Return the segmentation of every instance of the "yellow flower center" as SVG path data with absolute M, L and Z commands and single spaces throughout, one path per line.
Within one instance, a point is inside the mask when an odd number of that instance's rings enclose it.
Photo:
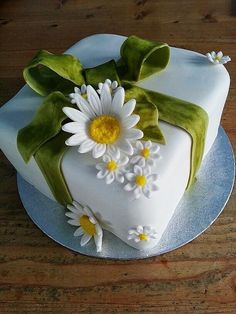
M 121 129 L 119 121 L 114 117 L 109 115 L 103 115 L 96 117 L 91 123 L 89 127 L 89 133 L 91 137 L 95 142 L 103 144 L 111 144 L 115 142 L 118 138 L 121 132 Z
M 145 186 L 147 180 L 145 176 L 141 175 L 138 175 L 137 177 L 136 175 L 135 182 L 137 185 L 142 187 Z
M 107 165 L 107 170 L 109 170 L 111 172 L 116 170 L 117 168 L 117 163 L 113 160 L 112 160 L 108 162 Z
M 138 235 L 140 236 L 138 236 L 141 241 L 147 241 L 148 240 L 148 236 L 146 234 L 142 233 L 140 234 Z
M 94 236 L 96 233 L 96 229 L 94 224 L 90 221 L 88 216 L 86 215 L 84 215 L 80 217 L 79 222 L 81 227 L 82 227 L 85 232 L 86 233 L 92 236 Z
M 215 59 L 215 61 L 220 61 L 221 59 L 221 58 L 216 56 Z
M 149 148 L 145 148 L 141 151 L 141 155 L 145 158 L 148 158 L 150 155 L 150 149 Z

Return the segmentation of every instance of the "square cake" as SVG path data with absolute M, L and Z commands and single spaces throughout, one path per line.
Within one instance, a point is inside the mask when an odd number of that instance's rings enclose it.
M 205 55 L 188 50 L 170 47 L 166 44 L 152 42 L 133 36 L 128 37 L 106 34 L 100 34 L 85 38 L 66 51 L 65 55 L 53 55 L 43 51 L 39 52 L 24 71 L 24 76 L 27 83 L 13 98 L 0 109 L 0 148 L 24 179 L 49 198 L 62 204 L 69 209 L 65 213 L 75 235 L 83 246 L 94 238 L 97 251 L 102 251 L 103 229 L 108 230 L 132 247 L 141 250 L 147 250 L 157 245 L 166 229 L 177 206 L 186 190 L 191 189 L 202 161 L 211 148 L 217 135 L 221 117 L 229 89 L 230 80 L 229 75 L 223 64 L 231 59 L 222 55 L 213 53 Z

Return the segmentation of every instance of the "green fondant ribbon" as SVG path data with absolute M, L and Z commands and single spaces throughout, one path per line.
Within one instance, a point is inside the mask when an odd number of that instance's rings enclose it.
M 95 86 L 106 79 L 115 80 L 126 89 L 126 101 L 135 97 L 137 102 L 135 112 L 141 117 L 137 127 L 143 131 L 145 140 L 150 140 L 165 144 L 165 140 L 158 123 L 158 118 L 171 124 L 183 128 L 192 136 L 191 167 L 188 186 L 192 184 L 202 159 L 208 120 L 206 112 L 200 106 L 166 95 L 135 86 L 136 82 L 162 70 L 167 66 L 170 54 L 168 45 L 141 39 L 135 36 L 130 36 L 121 47 L 121 58 L 117 63 L 113 60 L 89 69 L 83 69 L 79 60 L 69 55 L 53 55 L 45 51 L 39 52 L 24 71 L 24 77 L 29 86 L 42 96 L 49 95 L 40 107 L 31 123 L 20 131 L 17 138 L 18 148 L 26 163 L 33 155 L 58 202 L 66 204 L 72 201 L 61 170 L 61 161 L 67 148 L 65 144 L 66 134 L 61 132 L 61 125 L 66 118 L 61 109 L 65 106 L 73 106 L 65 96 L 73 90 L 74 85 L 89 84 Z

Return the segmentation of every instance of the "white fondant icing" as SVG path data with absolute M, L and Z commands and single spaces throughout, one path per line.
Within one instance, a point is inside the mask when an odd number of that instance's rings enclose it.
M 88 205 L 93 210 L 95 215 L 106 224 L 105 228 L 111 231 L 128 244 L 139 249 L 151 248 L 157 244 L 166 228 L 185 190 L 189 176 L 191 140 L 190 136 L 183 130 L 160 121 L 160 126 L 165 137 L 167 145 L 160 145 L 162 157 L 154 168 L 159 175 L 158 185 L 160 189 L 154 193 L 151 200 L 143 197 L 138 200 L 134 200 L 132 195 L 123 190 L 123 186 L 116 182 L 109 186 L 102 180 L 97 180 L 95 176 L 96 172 L 95 165 L 96 161 L 88 154 L 78 154 L 76 148 L 70 148 L 62 162 L 62 169 L 68 186 L 75 201 Z M 209 116 L 209 121 L 204 156 L 209 151 L 216 137 L 222 112 L 227 95 L 230 81 L 228 72 L 222 64 L 216 67 L 209 63 L 206 57 L 198 53 L 176 48 L 171 48 L 171 58 L 166 70 L 138 83 L 138 85 L 195 103 L 205 109 Z M 43 193 L 53 199 L 52 195 L 33 157 L 27 166 L 23 161 L 16 147 L 16 139 L 18 130 L 26 125 L 31 121 L 36 109 L 42 103 L 42 98 L 37 95 L 26 86 L 0 110 L 0 147 L 10 161 L 21 175 Z M 101 34 L 86 38 L 73 46 L 67 52 L 79 57 L 84 67 L 92 67 L 110 60 L 119 58 L 119 49 L 126 37 L 106 34 Z M 149 241 L 134 242 L 127 239 L 128 231 L 134 226 L 151 226 L 156 230 L 158 237 Z

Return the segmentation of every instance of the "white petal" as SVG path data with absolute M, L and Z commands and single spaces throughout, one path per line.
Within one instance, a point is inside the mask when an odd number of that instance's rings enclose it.
M 69 204 L 68 203 L 67 207 L 70 211 L 76 214 L 83 212 L 82 211 L 82 206 L 81 209 L 77 209 L 77 208 Z
M 133 148 L 131 144 L 128 140 L 124 139 L 122 140 L 120 140 L 118 144 L 117 142 L 117 144 L 122 151 L 128 155 L 132 155 L 133 153 Z
M 96 164 L 96 169 L 99 170 L 104 170 L 106 167 L 107 166 L 103 163 L 100 163 Z
M 76 109 L 68 107 L 63 107 L 63 111 L 66 115 L 68 117 L 73 121 L 75 121 L 85 125 L 85 123 L 89 121 L 89 117 L 80 111 Z
M 87 244 L 91 238 L 92 236 L 88 234 L 84 234 L 82 237 L 80 242 L 81 246 L 83 246 Z
M 129 162 L 129 158 L 128 157 L 123 155 L 124 156 L 121 156 L 120 160 L 117 161 L 117 163 L 119 166 L 123 166 L 127 164 Z
M 112 172 L 110 172 L 106 177 L 106 184 L 110 184 L 114 181 L 115 177 L 114 173 Z
M 101 99 L 103 114 L 109 114 L 111 111 L 111 102 L 112 100 L 109 87 L 108 84 L 104 83 L 101 92 Z
M 149 176 L 151 172 L 151 168 L 148 166 L 144 168 L 143 171 L 143 175 L 145 176 Z
M 158 185 L 154 183 L 153 182 L 150 186 L 150 190 L 153 191 L 158 191 Z
M 118 170 L 115 172 L 115 177 L 118 182 L 123 183 L 124 181 L 124 177 L 122 173 Z
M 85 233 L 84 232 L 84 231 L 82 227 L 79 227 L 79 229 L 78 227 L 74 233 L 74 235 L 75 237 L 80 236 Z
M 124 136 L 129 139 L 134 140 L 135 140 L 139 139 L 143 137 L 143 132 L 141 130 L 134 128 L 130 128 L 132 129 L 129 129 L 125 131 L 125 135 Z
M 111 86 L 112 83 L 110 79 L 106 79 L 105 82 L 105 84 L 106 82 L 108 86 Z
M 140 158 L 138 164 L 139 166 L 143 168 L 144 167 L 146 163 L 146 159 L 145 158 L 140 156 Z
M 219 51 L 216 56 L 218 56 L 216 57 L 220 59 L 224 56 L 223 55 L 222 51 Z
M 136 238 L 136 235 L 135 234 L 132 234 L 128 235 L 127 239 L 130 240 L 132 240 Z
M 147 189 L 143 189 L 143 193 L 147 198 L 151 198 L 151 191 Z
M 149 234 L 151 230 L 151 226 L 145 226 L 143 227 L 143 231 L 145 234 Z
M 66 140 L 65 143 L 68 146 L 77 146 L 79 145 L 86 140 L 87 137 L 85 136 L 86 135 L 82 136 L 79 134 L 75 134 L 73 135 Z
M 118 159 L 120 158 L 120 152 L 119 148 L 115 145 L 107 145 L 107 153 L 113 157 L 113 158 Z
M 212 50 L 211 55 L 214 59 L 216 57 L 216 53 L 217 52 L 213 51 Z
M 156 153 L 160 150 L 160 146 L 154 143 L 152 143 L 152 147 L 150 147 L 150 152 L 152 153 Z
M 79 122 L 71 122 L 67 123 L 62 126 L 62 130 L 66 132 L 73 133 L 73 134 L 83 131 L 84 135 L 85 133 L 85 126 L 83 122 L 82 126 Z
M 90 117 L 94 117 L 95 115 L 95 111 L 94 113 L 93 109 L 89 103 L 80 95 L 77 96 L 78 101 L 77 106 L 78 104 L 79 109 L 85 114 Z
M 130 159 L 130 161 L 132 164 L 136 164 L 142 157 L 139 155 L 137 155 L 133 157 Z
M 136 199 L 140 198 L 141 194 L 141 188 L 140 187 L 136 187 L 135 191 L 134 189 L 134 193 L 135 199 Z
M 81 93 L 84 94 L 85 94 L 87 90 L 87 86 L 84 84 L 82 84 L 81 89 Z
M 92 154 L 94 158 L 98 158 L 102 156 L 106 151 L 106 144 L 96 144 L 93 149 Z
M 104 154 L 102 158 L 104 163 L 109 163 L 107 162 L 111 161 L 111 157 L 107 154 L 105 156 Z
M 96 247 L 96 251 L 99 252 L 103 251 L 102 250 L 102 236 L 100 235 L 95 235 L 94 238 L 95 243 Z
M 156 174 L 152 174 L 148 176 L 148 180 L 150 183 L 156 181 L 157 181 L 158 177 L 158 175 Z
M 116 80 L 112 82 L 111 87 L 112 89 L 116 89 L 118 86 L 118 82 Z
M 80 147 L 78 148 L 78 152 L 81 153 L 86 153 L 90 151 L 91 151 L 96 144 L 95 142 L 89 139 L 86 139 L 85 141 L 81 143 Z
M 107 169 L 103 169 L 105 170 L 102 170 L 97 173 L 97 178 L 99 179 L 103 179 L 107 174 L 108 176 L 109 171 Z
M 137 175 L 142 175 L 143 173 L 143 172 L 141 167 L 137 165 L 134 165 L 134 173 Z
M 123 119 L 122 120 L 122 124 L 124 128 L 129 128 L 133 127 L 137 124 L 140 119 L 139 115 L 132 115 L 127 117 Z
M 80 224 L 78 220 L 71 219 L 67 221 L 70 225 L 77 226 L 81 225 Z
M 66 216 L 72 219 L 77 220 L 78 220 L 78 213 L 68 212 L 66 212 L 65 215 Z
M 95 225 L 97 223 L 96 219 L 92 216 L 90 216 L 89 219 L 90 222 Z
M 124 188 L 125 191 L 131 191 L 135 189 L 136 185 L 134 184 L 129 183 L 125 185 Z
M 136 175 L 132 173 L 126 173 L 125 176 L 128 181 L 134 182 Z
M 124 99 L 125 95 L 124 88 L 120 88 L 115 94 L 112 101 L 112 108 L 113 112 L 117 112 L 116 113 L 120 112 L 122 107 L 124 103 Z
M 133 234 L 137 236 L 138 234 L 137 230 L 135 229 L 130 229 L 128 232 L 129 235 L 132 235 Z
M 97 93 L 91 85 L 88 85 L 87 88 L 87 94 L 89 103 L 93 110 L 97 115 L 101 115 L 102 113 L 102 109 L 101 102 L 99 98 Z
M 134 110 L 136 105 L 136 100 L 134 99 L 129 100 L 127 103 L 124 104 L 124 105 L 121 112 L 122 116 L 125 117 L 130 116 Z
M 140 242 L 140 238 L 138 237 L 133 240 L 137 243 Z
M 139 233 L 143 233 L 143 228 L 140 224 L 138 227 L 137 225 L 137 229 L 136 227 L 138 233 L 141 234 Z
M 72 203 L 77 210 L 81 213 L 83 213 L 83 206 L 78 203 L 79 202 L 73 201 Z M 69 206 L 66 207 L 69 208 Z
M 136 143 L 136 147 L 138 150 L 142 150 L 144 147 L 141 141 L 137 141 Z

